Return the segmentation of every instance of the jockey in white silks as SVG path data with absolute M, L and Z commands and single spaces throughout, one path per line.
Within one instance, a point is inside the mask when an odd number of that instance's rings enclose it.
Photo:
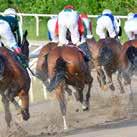
M 78 28 L 78 23 L 79 15 L 77 11 L 75 11 L 73 6 L 72 5 L 68 5 L 66 6 L 65 6 L 63 10 L 59 13 L 58 18 L 59 35 L 59 46 L 61 46 L 65 44 L 68 44 L 68 40 L 66 39 L 67 29 L 69 30 L 71 35 L 71 39 L 72 43 L 77 45 L 80 41 L 80 36 Z
M 100 15 L 97 19 L 96 33 L 99 37 L 101 39 L 105 39 L 106 37 L 106 31 L 108 31 L 110 39 L 111 38 L 116 38 L 118 35 L 120 30 L 118 21 L 117 21 L 116 17 L 113 16 L 112 13 L 109 9 L 105 9 L 102 13 L 102 15 Z
M 83 30 L 81 30 L 81 26 L 79 23 L 79 29 L 80 37 L 80 41 L 81 43 L 86 42 L 86 39 L 89 39 L 93 37 L 91 31 L 92 33 L 92 25 L 90 20 L 87 15 L 88 14 L 82 14 L 82 12 L 79 16 L 79 17 L 81 20 L 83 26 Z
M 57 27 L 58 23 L 57 25 L 58 21 L 57 23 L 58 18 L 54 16 L 53 18 L 52 16 L 52 18 L 48 20 L 47 24 L 48 32 L 48 39 L 53 42 L 58 42 L 59 40 L 58 35 L 58 31 L 57 33 L 58 29 L 57 31 L 58 28 Z
M 137 14 L 129 13 L 128 16 L 128 18 L 126 22 L 125 21 L 124 29 L 129 40 L 131 40 L 135 39 L 135 35 L 137 35 Z
M 19 47 L 21 43 L 21 39 L 19 30 L 19 26 L 18 21 L 16 15 L 17 15 L 15 10 L 11 8 L 9 8 L 4 11 L 4 16 L 1 15 L 0 18 L 0 46 L 2 46 L 2 43 L 10 49 L 14 51 L 18 54 L 22 53 L 21 52 L 21 48 Z

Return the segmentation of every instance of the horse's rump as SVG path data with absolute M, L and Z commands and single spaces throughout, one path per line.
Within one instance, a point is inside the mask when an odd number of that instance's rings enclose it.
M 136 48 L 132 46 L 130 46 L 127 50 L 126 52 L 128 59 L 133 65 L 137 66 L 137 48 Z
M 74 85 L 76 80 L 79 81 L 81 81 L 85 75 L 83 74 L 86 74 L 88 68 L 84 60 L 83 55 L 79 51 L 78 49 L 74 47 L 69 47 L 66 46 L 62 47 L 58 47 L 49 52 L 47 60 L 48 66 L 48 75 L 52 82 L 54 81 L 54 84 L 56 78 L 56 84 L 53 85 L 55 86 L 56 85 L 63 79 L 65 79 L 66 80 L 68 84 L 70 84 Z
M 114 59 L 117 63 L 119 55 L 121 50 L 121 46 L 120 42 L 116 40 L 111 38 L 106 38 L 108 39 L 101 40 L 98 42 L 100 47 L 101 47 L 99 53 L 100 57 L 99 59 L 101 64 L 104 65 L 111 64 L 113 61 Z
M 130 40 L 125 42 L 122 47 L 120 56 L 119 60 L 120 58 L 120 63 L 122 67 L 122 68 L 126 68 L 128 65 L 128 59 L 131 63 L 132 65 L 133 63 L 133 62 L 136 64 L 135 62 L 137 61 L 134 62 L 135 56 L 136 58 L 136 52 L 137 44 L 137 40 L 136 39 L 134 40 Z

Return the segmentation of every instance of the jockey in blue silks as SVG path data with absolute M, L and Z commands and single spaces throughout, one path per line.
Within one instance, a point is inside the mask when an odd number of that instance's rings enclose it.
M 113 16 L 111 11 L 109 9 L 105 9 L 102 13 L 97 19 L 96 33 L 99 37 L 101 39 L 105 39 L 106 37 L 106 30 L 108 33 L 110 38 L 116 38 L 118 36 L 120 28 L 119 30 L 119 24 L 115 16 Z
M 51 19 L 49 19 L 47 23 L 48 33 L 48 39 L 53 42 L 58 42 L 59 41 L 58 38 L 58 32 L 56 31 L 57 29 L 58 18 L 54 16 L 55 17 L 51 17 Z

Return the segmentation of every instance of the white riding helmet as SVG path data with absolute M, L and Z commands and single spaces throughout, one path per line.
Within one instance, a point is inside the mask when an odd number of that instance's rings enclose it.
M 112 14 L 111 10 L 107 9 L 103 10 L 102 14 Z
M 130 12 L 128 15 L 128 20 L 133 19 L 134 15 L 134 13 Z
M 9 8 L 5 10 L 4 13 L 5 16 L 10 16 L 15 17 L 17 14 L 15 10 L 16 9 L 10 8 Z

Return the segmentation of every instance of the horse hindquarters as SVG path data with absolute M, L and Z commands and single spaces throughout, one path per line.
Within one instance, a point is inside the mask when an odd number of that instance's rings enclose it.
M 54 90 L 55 88 L 56 96 L 59 102 L 60 108 L 63 118 L 64 125 L 64 129 L 67 129 L 66 118 L 66 103 L 64 94 L 65 84 L 65 75 L 66 67 L 66 63 L 62 58 L 58 58 L 56 61 L 55 68 L 55 74 L 51 80 L 49 86 L 46 88 L 50 91 Z
M 55 89 L 61 81 L 65 80 L 65 73 L 66 63 L 62 58 L 58 58 L 56 61 L 55 69 L 55 73 L 52 79 L 51 79 L 49 84 L 47 88 L 49 92 L 50 91 L 51 91 Z

